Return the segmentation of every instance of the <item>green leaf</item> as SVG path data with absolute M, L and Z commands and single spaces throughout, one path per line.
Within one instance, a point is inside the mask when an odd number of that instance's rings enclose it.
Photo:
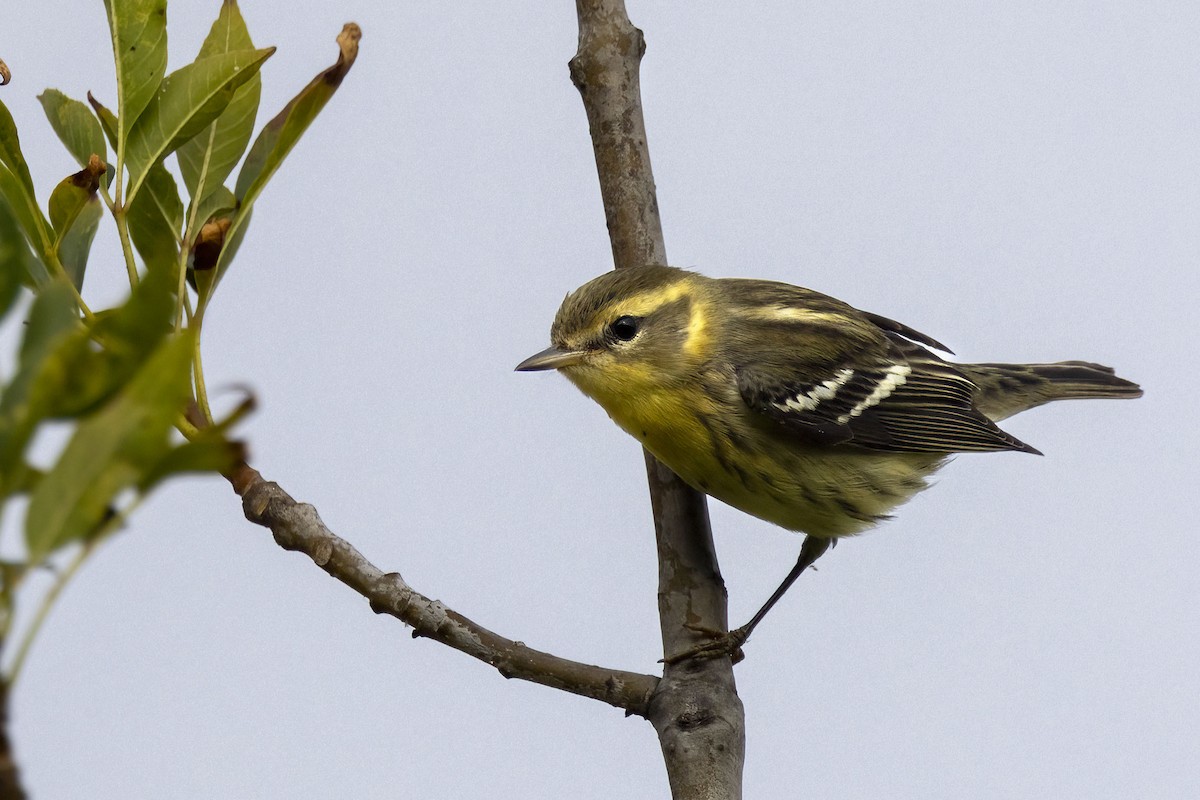
M 94 97 L 89 90 L 87 97 L 89 103 L 95 112 L 100 122 L 101 127 L 109 144 L 114 148 L 118 147 L 117 140 L 119 125 L 119 121 L 116 115 Z
M 27 277 L 29 253 L 22 236 L 17 232 L 15 223 L 4 204 L 0 208 L 0 319 L 7 315 L 13 304 L 24 281 Z
M 15 297 L 16 288 L 23 284 L 29 287 L 41 285 L 49 279 L 45 269 L 30 251 L 16 219 L 6 200 L 0 196 L 0 288 L 0 298 L 6 297 L 5 292 L 11 291 Z M 13 297 L 9 295 L 7 302 L 0 302 L 0 319 L 8 309 Z
M 62 341 L 44 358 L 28 396 L 29 412 L 36 418 L 73 418 L 89 413 L 110 399 L 134 374 L 171 330 L 170 320 L 174 307 L 175 280 L 168 271 L 155 271 L 147 274 L 122 306 L 99 313 L 90 329 L 80 329 Z
M 14 271 L 10 272 L 6 265 L 0 260 L 0 319 L 7 315 L 13 304 L 21 288 L 21 282 L 18 274 Z M 0 241 L 0 259 L 5 259 L 6 242 Z
M 106 352 L 133 365 L 140 365 L 171 331 L 175 303 L 176 281 L 171 271 L 149 271 L 122 306 L 110 312 L 102 312 L 93 327 L 94 338 L 102 344 Z M 127 373 L 132 375 L 133 367 Z
M 92 154 L 98 155 L 102 161 L 108 162 L 107 150 L 103 131 L 97 119 L 84 103 L 70 98 L 55 89 L 47 89 L 38 98 L 51 126 L 68 151 L 75 159 L 80 166 L 87 166 Z
M 227 233 L 225 243 L 220 255 L 219 264 L 230 263 L 238 251 L 243 241 L 252 219 L 253 209 L 248 209 L 239 213 L 237 218 L 238 224 Z
M 136 286 L 129 299 L 121 307 L 100 312 L 89 330 L 78 323 L 72 291 L 63 281 L 55 281 L 39 294 L 32 307 L 18 374 L 0 398 L 0 487 L 10 485 L 28 440 L 39 421 L 48 418 L 70 418 L 90 413 L 110 400 L 127 383 L 170 332 L 175 303 L 175 279 L 169 271 L 152 271 Z
M 7 211 L 9 216 L 23 235 L 22 241 L 27 241 L 34 246 L 35 250 L 41 247 L 49 247 L 49 238 L 38 225 L 45 223 L 40 211 L 36 206 L 31 209 L 26 200 L 26 196 L 16 177 L 5 166 L 0 166 L 0 203 Z
M 10 485 L 6 485 L 5 491 L 8 495 L 25 494 L 32 492 L 44 474 L 41 470 L 28 464 L 22 463 L 13 472 L 13 479 Z
M 29 398 L 33 383 L 53 351 L 74 333 L 82 331 L 75 303 L 75 295 L 61 279 L 52 282 L 38 293 L 30 309 L 18 360 L 18 369 L 13 379 L 0 395 L 0 442 L 3 441 L 5 424 Z
M 0 101 L 0 162 L 7 166 L 18 179 L 25 192 L 33 199 L 35 193 L 30 171 L 21 151 L 17 128 L 14 120 L 6 106 Z
M 135 197 L 149 168 L 208 126 L 225 110 L 239 87 L 256 75 L 263 62 L 274 52 L 274 47 L 262 50 L 234 52 L 200 59 L 176 71 L 163 80 L 161 89 L 131 130 L 126 156 L 129 173 L 128 201 Z
M 46 473 L 31 496 L 26 521 L 26 541 L 31 563 L 39 563 L 49 553 L 68 543 L 85 540 L 99 532 L 112 513 L 112 504 L 123 490 L 141 485 L 173 448 L 170 439 L 173 423 L 189 396 L 190 368 L 195 332 L 190 329 L 162 344 L 120 393 L 102 409 L 82 421 L 53 468 Z
M 40 211 L 28 166 L 22 154 L 14 120 L 6 107 L 0 101 L 0 172 L 0 192 L 7 200 L 35 250 L 48 248 L 50 244 L 46 222 Z
M 0 398 L 0 496 L 12 490 L 22 468 L 21 457 L 37 424 L 43 419 L 76 417 L 95 412 L 122 391 L 169 335 L 175 306 L 175 279 L 171 271 L 149 271 L 122 306 L 99 313 L 89 329 L 79 325 L 73 292 L 62 280 L 51 283 L 34 301 L 22 348 L 18 373 Z
M 18 359 L 18 368 L 12 380 L 0 394 L 0 498 L 12 491 L 25 449 L 38 418 L 31 411 L 29 399 L 35 381 L 52 351 L 75 332 L 81 330 L 75 302 L 75 295 L 70 286 L 59 279 L 45 286 L 37 295 L 31 307 Z
M 240 172 L 235 189 L 235 195 L 245 208 L 252 204 L 304 132 L 331 98 L 356 59 L 360 34 L 357 27 L 349 24 L 338 37 L 339 55 L 334 65 L 320 73 L 269 122 L 259 134 Z
M 80 324 L 74 295 L 69 286 L 59 281 L 54 281 L 37 295 L 31 307 L 19 355 L 20 372 L 38 365 L 52 349 L 57 338 L 69 332 L 79 329 Z M 0 403 L 0 413 L 6 408 L 16 380 L 6 388 Z
M 60 182 L 51 195 L 49 206 L 50 221 L 55 231 L 55 250 L 60 262 L 77 289 L 81 289 L 89 251 L 103 212 L 97 193 L 100 177 L 104 172 L 105 164 L 94 156 L 88 166 Z
M 70 419 L 88 413 L 109 400 L 139 364 L 128 360 L 123 360 L 96 348 L 88 331 L 82 330 L 72 334 L 61 341 L 43 361 L 33 380 L 27 401 L 27 408 L 22 412 L 30 422 L 35 423 L 45 419 Z
M 166 0 L 104 0 L 111 35 L 116 66 L 119 124 L 116 128 L 118 142 L 127 142 L 132 128 L 158 91 L 165 71 L 167 57 Z
M 75 286 L 77 290 L 81 290 L 91 247 L 104 212 L 104 207 L 99 198 L 93 195 L 80 211 L 73 225 L 63 236 L 58 245 L 58 256 L 66 274 Z
M 85 169 L 63 179 L 56 187 L 51 195 L 48 208 L 51 225 L 60 240 L 73 224 L 79 213 L 89 200 L 94 197 L 98 186 L 92 173 Z
M 201 203 L 213 192 L 223 187 L 223 183 L 244 153 L 252 135 L 261 93 L 261 76 L 256 74 L 237 90 L 225 110 L 209 127 L 179 147 L 177 154 L 183 178 L 191 197 L 193 206 Z M 236 2 L 224 0 L 219 14 L 201 48 L 197 59 L 234 52 L 254 50 L 253 44 Z M 196 223 L 203 224 L 208 218 L 197 212 Z
M 147 173 L 142 190 L 129 207 L 128 222 L 133 243 L 149 269 L 174 270 L 178 263 L 183 224 L 183 206 L 173 177 L 162 164 L 157 164 Z
M 254 202 L 300 138 L 334 94 L 356 59 L 361 32 L 357 25 L 349 22 L 338 36 L 339 55 L 335 64 L 320 73 L 277 114 L 262 130 L 252 146 L 240 171 L 234 193 L 239 202 L 239 210 L 225 239 L 231 243 L 240 243 Z M 207 289 L 201 293 L 201 306 L 206 305 L 232 258 L 235 248 L 225 247 L 210 278 L 206 279 Z

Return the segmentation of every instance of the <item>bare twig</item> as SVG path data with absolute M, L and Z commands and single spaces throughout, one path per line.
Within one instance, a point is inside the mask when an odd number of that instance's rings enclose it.
M 652 721 L 659 735 L 674 799 L 740 798 L 744 753 L 744 717 L 729 658 L 686 659 L 666 665 L 663 678 L 582 664 L 532 649 L 494 633 L 412 589 L 398 573 L 385 573 L 325 526 L 312 506 L 300 503 L 245 463 L 226 476 L 242 499 L 247 520 L 270 528 L 281 547 L 306 553 L 319 567 L 369 600 L 373 611 L 392 615 L 414 628 L 414 635 L 431 638 L 492 665 L 505 677 L 518 678 L 600 700 Z M 570 63 L 572 78 L 581 93 L 590 125 L 615 263 L 618 268 L 667 263 L 640 103 L 639 66 L 644 47 L 642 33 L 631 25 L 621 0 L 576 0 L 580 25 L 579 50 Z M 664 655 L 676 654 L 703 639 L 697 629 L 726 630 L 727 622 L 726 594 L 715 555 L 704 497 L 647 454 L 647 465 L 660 563 L 659 606 Z M 191 422 L 202 428 L 206 421 L 192 409 Z
M 322 569 L 367 599 L 375 613 L 390 614 L 413 628 L 413 637 L 427 637 L 494 666 L 505 678 L 517 678 L 599 700 L 622 709 L 630 715 L 647 716 L 649 703 L 659 681 L 654 676 L 599 667 L 557 657 L 501 636 L 412 589 L 397 572 L 384 573 L 348 542 L 327 529 L 312 505 L 297 502 L 275 483 L 264 480 L 257 471 L 244 464 L 226 476 L 242 499 L 246 519 L 269 528 L 282 548 L 305 553 Z
M 589 122 L 616 268 L 666 263 L 666 253 L 641 107 L 639 69 L 645 46 L 643 35 L 629 20 L 622 0 L 576 0 L 579 23 L 579 50 L 570 63 L 571 76 L 581 94 Z M 674 798 L 740 798 L 744 753 L 744 713 L 735 689 L 731 661 L 727 659 L 687 660 L 667 665 L 650 708 L 650 718 L 659 735 Z M 697 629 L 727 630 L 727 597 L 715 555 L 705 499 L 647 453 L 647 465 L 659 556 L 659 613 L 665 657 L 691 648 L 698 641 Z

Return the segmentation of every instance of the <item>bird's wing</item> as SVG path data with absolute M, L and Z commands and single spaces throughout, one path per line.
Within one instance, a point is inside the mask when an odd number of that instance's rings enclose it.
M 939 453 L 1012 450 L 1037 453 L 1035 449 L 1003 431 L 973 406 L 977 386 L 953 365 L 908 340 L 909 333 L 885 329 L 875 347 L 815 363 L 812 350 L 798 340 L 793 370 L 789 370 L 786 355 L 767 364 L 748 362 L 735 365 L 739 393 L 746 405 L 814 443 L 892 451 Z

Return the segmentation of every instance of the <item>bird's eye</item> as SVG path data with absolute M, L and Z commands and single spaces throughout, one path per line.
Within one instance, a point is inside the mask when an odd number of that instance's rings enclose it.
M 609 332 L 615 339 L 628 342 L 635 338 L 639 331 L 641 321 L 639 318 L 631 316 L 621 316 L 609 325 Z

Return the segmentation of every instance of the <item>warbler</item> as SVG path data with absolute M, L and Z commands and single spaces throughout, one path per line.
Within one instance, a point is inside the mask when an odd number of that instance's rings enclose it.
M 1050 401 L 1077 398 L 1130 398 L 1142 395 L 1138 385 L 1115 376 L 1111 368 L 1079 360 L 1042 364 L 950 363 L 934 352 L 952 352 L 933 338 L 889 318 L 859 310 L 830 296 L 784 283 L 749 279 L 716 279 L 672 267 L 650 266 L 608 272 L 567 295 L 551 327 L 551 347 L 518 364 L 517 371 L 556 369 L 604 409 L 615 422 L 691 486 L 745 512 L 807 536 L 797 567 L 755 619 L 737 637 L 741 642 L 794 579 L 836 539 L 865 531 L 927 486 L 927 480 L 953 453 L 995 451 L 1040 452 L 997 426 L 996 421 Z

